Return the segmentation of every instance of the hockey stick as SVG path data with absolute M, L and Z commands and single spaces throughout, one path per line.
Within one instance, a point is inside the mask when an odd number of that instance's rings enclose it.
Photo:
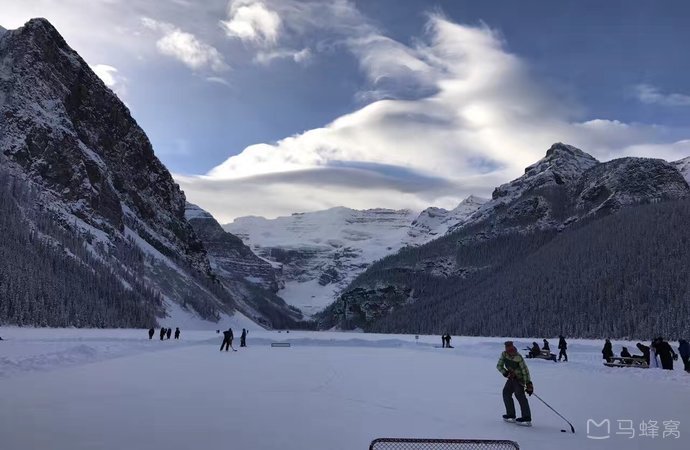
M 545 405 L 570 425 L 571 431 L 574 435 L 575 431 L 574 426 L 562 415 L 552 407 L 536 394 L 531 394 L 533 395 L 538 399 Z

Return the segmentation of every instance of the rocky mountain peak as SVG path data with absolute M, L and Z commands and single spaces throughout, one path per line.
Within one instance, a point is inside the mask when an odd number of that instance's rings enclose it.
M 530 190 L 544 186 L 569 184 L 579 179 L 582 173 L 600 163 L 594 157 L 573 146 L 558 142 L 552 145 L 547 151 L 545 157 L 534 164 L 527 167 L 523 176 L 517 179 L 496 188 L 492 195 L 493 200 L 513 199 Z

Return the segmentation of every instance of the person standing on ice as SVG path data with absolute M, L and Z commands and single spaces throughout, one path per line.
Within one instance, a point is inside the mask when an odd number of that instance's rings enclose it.
M 656 352 L 659 356 L 661 363 L 662 368 L 666 370 L 673 370 L 673 361 L 677 360 L 678 356 L 667 341 L 660 337 L 657 340 Z
M 224 332 L 223 333 L 224 338 L 221 346 L 220 351 L 223 351 L 223 348 L 225 348 L 225 352 L 226 350 L 227 352 L 232 345 L 233 338 L 234 338 L 232 329 L 228 327 L 228 330 Z
M 179 327 L 176 327 L 176 329 L 174 335 L 174 339 L 179 339 L 180 335 L 180 331 Z
M 165 328 L 161 328 L 160 335 L 160 339 L 161 341 L 164 340 L 166 334 L 166 330 Z
M 604 346 L 602 350 L 602 356 L 607 362 L 611 362 L 611 359 L 614 355 L 612 347 L 612 344 L 608 338 L 607 338 L 605 342 Z
M 642 356 L 635 355 L 634 357 L 640 358 L 644 359 L 648 366 L 649 366 L 650 362 L 650 348 L 647 346 L 641 343 L 637 343 L 636 346 L 642 353 Z
M 246 347 L 246 339 L 247 333 L 246 329 L 242 329 L 242 333 L 240 339 L 240 347 Z
M 172 332 L 171 328 L 168 328 L 166 331 L 168 341 L 171 337 Z
M 561 361 L 561 358 L 564 357 L 566 362 L 568 361 L 568 357 L 566 352 L 567 348 L 567 343 L 563 335 L 559 335 L 559 345 L 558 343 L 559 354 L 558 361 Z
M 153 336 L 155 333 L 155 332 L 154 328 L 150 328 L 148 331 L 148 335 L 150 340 L 151 340 Z
M 504 344 L 506 349 L 502 352 L 497 364 L 497 370 L 507 379 L 502 392 L 506 413 L 503 417 L 505 421 L 517 423 L 524 426 L 531 426 L 531 413 L 528 400 L 525 394 L 525 392 L 531 396 L 533 392 L 533 386 L 528 368 L 522 356 L 519 354 L 512 341 L 506 341 Z M 512 397 L 514 394 L 520 405 L 521 413 L 521 417 L 516 420 L 516 414 L 514 402 Z
M 684 339 L 680 339 L 679 342 L 678 352 L 682 361 L 684 365 L 684 369 L 686 372 L 690 372 L 690 343 Z

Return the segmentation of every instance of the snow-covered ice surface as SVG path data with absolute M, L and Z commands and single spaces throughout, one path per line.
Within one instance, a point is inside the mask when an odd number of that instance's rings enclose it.
M 247 347 L 236 352 L 218 353 L 220 340 L 214 331 L 182 332 L 182 340 L 148 341 L 145 330 L 64 330 L 0 328 L 0 391 L 0 446 L 3 450 L 46 449 L 300 449 L 366 449 L 371 440 L 378 437 L 485 438 L 517 440 L 522 449 L 690 449 L 690 375 L 678 370 L 609 369 L 601 365 L 600 341 L 570 341 L 570 363 L 528 360 L 536 392 L 573 422 L 577 434 L 559 432 L 568 426 L 534 398 L 530 400 L 535 426 L 527 429 L 501 422 L 503 379 L 495 368 L 503 338 L 453 338 L 454 349 L 439 349 L 439 337 L 365 334 L 251 331 Z M 616 436 L 617 420 L 632 420 L 638 432 L 640 421 L 656 420 L 660 426 L 658 438 Z M 612 421 L 611 438 L 602 440 L 587 439 L 586 422 L 590 419 Z M 680 439 L 662 438 L 665 420 L 679 420 Z M 290 340 L 292 348 L 270 348 L 269 342 Z M 520 349 L 533 340 L 519 339 Z M 622 343 L 614 344 L 617 353 Z

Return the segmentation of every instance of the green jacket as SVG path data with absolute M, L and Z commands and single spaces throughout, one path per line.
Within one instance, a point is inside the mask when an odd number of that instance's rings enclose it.
M 508 353 L 504 351 L 498 361 L 497 366 L 497 370 L 505 376 L 510 372 L 513 372 L 516 376 L 516 378 L 521 384 L 526 385 L 531 382 L 530 374 L 527 366 L 522 356 L 517 353 L 513 356 L 508 355 Z

